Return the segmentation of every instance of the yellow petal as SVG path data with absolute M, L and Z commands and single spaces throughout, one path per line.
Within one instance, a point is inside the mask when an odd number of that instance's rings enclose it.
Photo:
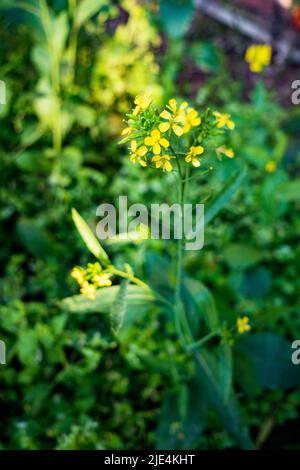
M 166 161 L 164 167 L 165 168 L 167 172 L 171 172 L 172 170 L 172 164 L 168 161 Z
M 177 101 L 175 99 L 171 99 L 170 101 L 169 99 L 169 105 L 174 112 L 177 108 Z
M 147 148 L 146 146 L 142 146 L 137 150 L 137 154 L 140 156 L 144 156 L 147 152 Z
M 160 115 L 161 117 L 165 119 L 170 120 L 172 116 L 171 115 L 167 110 L 164 110 Z
M 131 143 L 131 151 L 134 152 L 136 151 L 137 146 L 137 142 L 136 140 L 132 140 Z
M 123 130 L 121 134 L 122 136 L 125 135 L 130 135 L 133 129 L 131 127 L 127 127 L 124 129 Z
M 195 159 L 193 159 L 192 163 L 195 168 L 201 167 L 200 166 L 201 164 L 199 160 Z
M 175 134 L 180 137 L 181 136 L 183 135 L 183 129 L 180 127 L 176 125 L 173 125 L 172 128 Z
M 189 123 L 186 123 L 183 128 L 183 133 L 188 133 L 190 131 L 191 127 Z
M 159 127 L 160 132 L 164 133 L 165 132 L 169 130 L 170 128 L 170 123 L 168 122 L 164 122 L 160 124 Z
M 153 149 L 153 153 L 157 155 L 159 155 L 161 151 L 161 148 L 159 144 L 157 142 L 155 145 L 154 143 Z
M 144 140 L 144 143 L 148 146 L 153 146 L 155 142 L 152 138 L 148 136 L 148 138 L 147 136 Z
M 151 136 L 154 141 L 158 141 L 160 138 L 160 134 L 159 130 L 156 129 L 151 132 Z
M 194 154 L 197 155 L 201 155 L 204 151 L 204 147 L 200 146 L 196 146 L 198 147 L 194 147 Z
M 233 130 L 235 127 L 235 123 L 233 121 L 229 120 L 227 123 L 228 128 L 231 130 Z
M 191 123 L 193 126 L 199 126 L 201 124 L 201 120 L 200 118 L 196 118 L 192 120 Z
M 161 144 L 164 148 L 168 148 L 169 146 L 170 145 L 168 140 L 164 138 L 163 138 L 159 140 L 160 146 Z

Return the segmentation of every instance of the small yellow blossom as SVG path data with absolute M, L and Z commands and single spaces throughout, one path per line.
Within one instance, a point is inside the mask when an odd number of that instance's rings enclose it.
M 197 156 L 198 156 L 204 153 L 204 148 L 201 146 L 192 146 L 189 151 L 185 159 L 186 162 L 188 163 L 192 163 L 193 166 L 197 168 L 197 166 L 198 168 L 201 164 Z
M 226 126 L 231 130 L 233 130 L 235 128 L 235 124 L 234 123 L 231 119 L 231 115 L 229 114 L 223 114 L 219 112 L 213 112 L 213 114 L 216 118 L 217 127 L 219 128 L 223 128 Z
M 95 287 L 108 287 L 112 285 L 110 278 L 112 275 L 111 273 L 107 272 L 102 272 L 104 273 L 96 274 L 93 278 L 93 282 Z
M 265 169 L 268 173 L 273 173 L 275 172 L 277 168 L 277 163 L 273 160 L 271 160 L 266 164 Z
M 235 154 L 233 150 L 224 146 L 221 146 L 216 149 L 216 151 L 218 156 L 221 156 L 218 154 L 223 154 L 227 157 L 232 159 L 233 157 L 234 159 Z
M 71 276 L 79 283 L 77 284 L 82 285 L 83 284 L 85 280 L 84 276 L 85 274 L 85 270 L 82 268 L 78 267 L 75 267 L 72 269 Z
M 167 171 L 167 172 L 171 172 L 173 167 L 170 161 L 171 158 L 175 158 L 175 157 L 167 155 L 161 155 L 163 156 L 157 155 L 152 158 L 153 163 L 154 162 L 155 162 L 156 168 L 161 168 Z
M 85 281 L 82 286 L 80 290 L 81 294 L 82 294 L 88 297 L 93 300 L 97 299 L 96 298 L 95 291 L 96 290 L 94 285 L 89 283 L 88 281 Z
M 169 142 L 166 138 L 161 138 L 161 134 L 159 130 L 152 130 L 151 135 L 145 138 L 144 142 L 147 146 L 152 147 L 154 155 L 159 155 L 161 151 L 161 146 L 165 148 L 169 148 Z
M 159 125 L 159 129 L 162 133 L 166 132 L 170 129 L 179 137 L 183 135 L 183 127 L 180 125 L 184 125 L 185 118 L 184 111 L 188 105 L 185 101 L 178 109 L 178 104 L 175 99 L 171 99 L 166 107 L 170 110 L 169 111 L 165 110 L 159 115 L 166 120 Z
M 198 114 L 198 113 L 195 109 L 191 108 L 189 108 L 186 113 L 184 117 L 184 124 L 183 131 L 184 133 L 188 133 L 192 127 L 196 127 L 200 125 L 201 123 L 201 119 Z
M 249 324 L 249 317 L 245 316 L 241 318 L 238 318 L 237 321 L 237 325 L 238 333 L 241 334 L 245 333 L 246 332 L 251 330 L 251 326 Z
M 122 130 L 121 135 L 124 136 L 128 136 L 132 134 L 133 130 L 133 128 L 129 126 L 127 127 L 126 128 Z
M 136 106 L 134 110 L 133 111 L 133 115 L 135 115 L 135 116 L 139 114 L 141 110 L 144 110 L 148 108 L 151 103 L 151 98 L 147 95 L 143 96 L 137 95 L 134 101 L 134 103 Z
M 272 57 L 272 48 L 269 44 L 254 45 L 249 46 L 245 55 L 245 59 L 250 65 L 250 70 L 254 73 L 258 73 L 262 72 L 264 68 L 270 64 Z
M 147 165 L 146 161 L 142 158 L 147 154 L 147 149 L 144 145 L 138 148 L 137 147 L 137 142 L 138 141 L 134 140 L 132 141 L 131 142 L 131 149 L 130 160 L 134 163 L 138 162 L 141 166 L 146 167 Z

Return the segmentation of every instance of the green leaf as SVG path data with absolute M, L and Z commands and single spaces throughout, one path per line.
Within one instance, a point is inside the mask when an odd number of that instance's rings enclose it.
M 164 399 L 160 414 L 158 426 L 155 435 L 157 449 L 168 449 L 172 450 L 181 449 L 190 449 L 197 445 L 197 442 L 204 428 L 207 409 L 199 383 L 194 381 L 187 385 L 182 385 L 178 388 L 167 393 Z
M 56 262 L 63 255 L 61 247 L 57 245 L 48 232 L 44 229 L 40 227 L 37 221 L 29 219 L 25 219 L 20 219 L 17 225 L 17 231 L 20 241 L 25 248 L 33 255 L 38 258 L 47 260 L 49 262 L 53 261 Z
M 36 357 L 38 349 L 38 343 L 35 331 L 31 330 L 23 330 L 20 335 L 16 347 L 18 356 L 21 362 L 26 366 L 32 365 L 36 361 Z
M 61 307 L 66 311 L 70 313 L 86 314 L 87 313 L 110 313 L 112 304 L 114 301 L 119 290 L 119 286 L 112 286 L 99 289 L 96 292 L 96 299 L 93 300 L 83 295 L 78 295 L 63 299 L 60 303 Z M 155 305 L 155 299 L 151 292 L 147 292 L 139 286 L 129 285 L 127 289 L 127 301 L 128 315 L 130 308 L 131 312 L 139 314 L 148 310 L 150 307 Z
M 209 289 L 207 288 L 199 281 L 190 278 L 185 280 L 186 287 L 189 291 L 192 296 L 197 308 L 198 313 L 203 319 L 207 327 L 209 332 L 217 329 L 219 325 L 219 318 L 214 299 Z
M 249 449 L 253 449 L 253 444 L 250 437 L 248 427 L 242 421 L 237 400 L 232 392 L 229 397 L 225 399 L 223 391 L 218 380 L 217 367 L 212 357 L 205 351 L 203 349 L 201 353 L 197 352 L 193 353 L 196 366 L 196 371 L 198 380 L 205 392 L 205 397 L 208 402 L 216 412 L 228 433 L 232 436 L 241 448 L 245 450 Z
M 299 201 L 299 196 L 300 190 L 299 192 L 300 184 L 300 179 L 296 179 L 296 180 L 283 183 L 279 185 L 275 194 L 276 199 L 281 202 L 294 202 Z
M 252 376 L 253 381 L 260 387 L 273 390 L 280 389 L 288 389 L 300 385 L 300 368 L 292 364 L 291 357 L 292 353 L 291 344 L 283 338 L 273 333 L 257 333 L 241 338 L 236 347 L 236 353 L 245 355 L 247 359 L 247 375 Z
M 211 203 L 206 205 L 205 210 L 205 224 L 207 224 L 213 220 L 216 216 L 230 200 L 239 188 L 244 181 L 247 174 L 246 167 L 243 167 L 243 169 L 238 171 L 234 175 L 229 178 L 224 187 Z
M 205 71 L 214 72 L 219 72 L 221 68 L 221 56 L 218 48 L 213 42 L 205 41 L 203 42 L 194 44 L 192 48 L 191 53 L 192 57 L 199 68 Z
M 121 328 L 122 327 L 127 308 L 127 301 L 128 287 L 129 281 L 125 278 L 121 283 L 117 292 L 116 297 L 111 306 L 110 315 L 110 319 L 112 331 L 117 335 Z
M 194 8 L 193 4 L 191 0 L 161 0 L 160 5 L 160 15 L 163 28 L 168 35 L 170 37 L 174 39 L 181 38 L 187 32 L 193 16 L 194 12 Z
M 77 211 L 73 207 L 72 212 L 72 217 L 75 225 L 87 247 L 92 254 L 104 265 L 107 266 L 110 262 L 107 254 L 100 244 L 87 224 Z
M 101 7 L 105 6 L 108 2 L 105 0 L 83 0 L 79 5 L 77 11 L 76 10 L 75 23 L 78 30 L 84 23 L 90 19 L 99 11 Z
M 255 247 L 245 244 L 232 244 L 227 246 L 224 250 L 224 256 L 225 260 L 231 268 L 236 269 L 245 269 L 255 264 L 256 264 L 264 258 L 264 252 Z
M 253 299 L 261 299 L 267 296 L 271 290 L 272 284 L 272 275 L 270 270 L 262 266 L 257 267 L 244 271 L 239 285 L 237 284 L 236 286 L 239 293 L 246 297 Z

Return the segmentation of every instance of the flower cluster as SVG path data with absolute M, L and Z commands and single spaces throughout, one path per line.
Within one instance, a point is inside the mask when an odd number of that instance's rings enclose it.
M 94 263 L 89 263 L 86 269 L 79 267 L 74 267 L 71 273 L 71 275 L 78 283 L 80 287 L 80 292 L 90 298 L 95 300 L 96 296 L 95 293 L 97 288 L 104 287 L 108 287 L 112 285 L 111 279 L 112 273 L 107 269 L 103 270 L 99 262 Z
M 225 146 L 223 140 L 224 130 L 233 130 L 235 125 L 229 114 L 223 114 L 216 111 L 212 113 L 208 109 L 201 115 L 185 101 L 180 103 L 175 99 L 171 99 L 163 109 L 158 109 L 153 103 L 149 96 L 136 96 L 134 103 L 134 107 L 131 113 L 127 115 L 126 126 L 122 133 L 123 139 L 121 143 L 130 142 L 130 160 L 134 163 L 138 163 L 143 167 L 149 166 L 155 169 L 161 169 L 167 172 L 171 172 L 176 159 L 191 165 L 195 168 L 201 167 L 203 157 L 212 149 L 220 160 L 224 154 L 227 158 L 234 158 L 233 150 Z
M 255 45 L 256 44 L 249 46 L 246 52 L 245 59 L 249 64 L 251 71 L 255 73 L 259 73 L 263 71 L 265 67 L 271 63 L 272 55 L 272 48 L 269 44 Z

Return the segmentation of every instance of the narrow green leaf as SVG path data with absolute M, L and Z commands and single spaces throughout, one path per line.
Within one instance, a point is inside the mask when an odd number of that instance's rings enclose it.
M 117 335 L 121 328 L 122 327 L 127 308 L 127 301 L 128 287 L 129 281 L 125 278 L 121 283 L 118 290 L 115 298 L 111 306 L 110 314 L 110 318 L 111 326 L 113 333 Z
M 199 314 L 203 319 L 207 327 L 209 332 L 217 329 L 219 325 L 219 319 L 217 309 L 215 303 L 214 298 L 209 289 L 206 287 L 199 281 L 190 278 L 185 280 L 185 284 L 187 288 L 192 296 L 197 308 Z
M 210 204 L 206 205 L 205 210 L 205 224 L 207 224 L 213 220 L 213 219 L 223 208 L 230 200 L 241 185 L 245 179 L 247 174 L 245 166 L 241 171 L 236 172 L 233 176 L 229 178 L 222 190 Z
M 107 266 L 110 262 L 107 254 L 100 244 L 87 224 L 77 211 L 73 207 L 72 212 L 72 217 L 75 225 L 82 238 L 90 252 L 104 265 Z
M 195 361 L 197 377 L 202 388 L 206 394 L 206 398 L 219 417 L 225 428 L 228 432 L 236 441 L 239 446 L 244 450 L 250 450 L 254 447 L 250 437 L 248 428 L 246 424 L 244 424 L 241 418 L 237 400 L 232 392 L 227 400 L 225 400 L 222 391 L 220 384 L 217 378 L 217 367 L 211 356 L 207 352 L 203 351 L 202 353 L 197 352 L 193 353 Z
M 79 5 L 77 10 L 75 19 L 76 27 L 79 29 L 84 23 L 90 19 L 98 12 L 101 7 L 107 4 L 107 0 L 83 0 Z
M 201 388 L 195 379 L 190 384 L 182 384 L 174 389 L 166 393 L 161 409 L 157 429 L 155 433 L 156 449 L 163 449 L 178 450 L 195 448 L 198 443 L 206 422 L 207 409 Z

